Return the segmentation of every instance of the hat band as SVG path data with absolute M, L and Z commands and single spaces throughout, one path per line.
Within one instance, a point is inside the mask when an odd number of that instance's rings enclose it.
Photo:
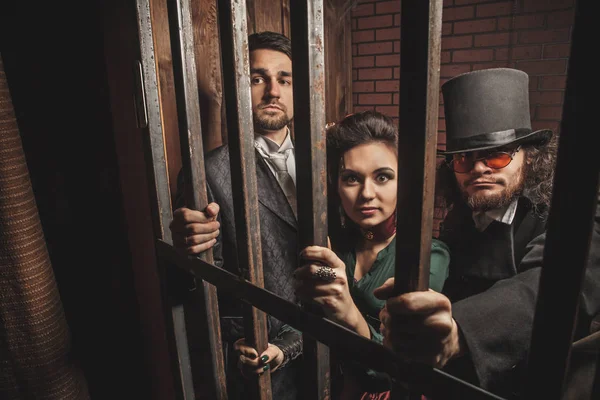
M 510 130 L 492 132 L 464 138 L 457 138 L 448 142 L 448 150 L 452 149 L 455 150 L 464 149 L 466 152 L 469 149 L 476 149 L 484 147 L 493 147 L 500 146 L 511 143 L 531 131 L 528 129 L 508 129 Z M 519 135 L 516 134 L 518 130 Z

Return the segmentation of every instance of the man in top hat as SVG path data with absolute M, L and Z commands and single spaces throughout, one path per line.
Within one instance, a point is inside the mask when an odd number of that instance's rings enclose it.
M 449 245 L 451 257 L 450 275 L 441 294 L 433 292 L 417 292 L 391 297 L 392 279 L 376 290 L 376 295 L 389 301 L 380 316 L 386 344 L 411 359 L 432 365 L 502 396 L 509 396 L 519 392 L 530 341 L 543 254 L 547 214 L 549 210 L 557 141 L 550 130 L 532 131 L 529 112 L 528 74 L 518 70 L 499 68 L 466 73 L 449 80 L 442 86 L 447 132 L 447 149 L 440 153 L 447 158 L 438 171 L 438 179 L 449 211 L 441 227 L 440 238 Z M 589 334 L 593 318 L 600 310 L 600 217 L 598 212 L 583 290 L 584 300 L 580 304 L 576 338 Z

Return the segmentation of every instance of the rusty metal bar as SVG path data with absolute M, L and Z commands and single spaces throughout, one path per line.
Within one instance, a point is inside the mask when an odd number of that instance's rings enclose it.
M 442 0 L 403 0 L 401 11 L 401 47 L 398 164 L 398 186 L 397 225 L 403 228 L 397 230 L 395 288 L 398 293 L 417 290 L 427 290 L 429 286 L 429 269 L 434 201 L 434 187 L 436 162 L 437 128 L 439 101 L 439 74 L 441 42 Z
M 323 0 L 291 0 L 290 5 L 294 11 L 291 16 L 291 32 L 293 55 L 292 61 L 294 80 L 294 125 L 295 137 L 298 193 L 303 194 L 306 201 L 298 202 L 299 244 L 301 248 L 311 245 L 327 246 L 327 209 L 325 119 L 325 46 L 323 18 Z M 310 400 L 328 399 L 330 395 L 330 368 L 329 349 L 309 335 L 303 334 L 303 351 L 305 376 L 303 390 L 303 397 Z M 306 309 L 318 314 L 322 314 L 321 310 L 305 304 Z M 307 194 L 311 194 L 311 199 L 307 200 Z
M 189 0 L 168 0 L 169 27 L 173 60 L 173 67 L 183 170 L 186 186 L 184 195 L 186 207 L 198 210 L 205 208 L 208 203 L 204 165 L 199 100 L 194 54 L 193 30 Z M 196 287 L 197 292 L 193 295 L 194 305 L 199 307 L 206 318 L 206 324 L 200 324 L 205 330 L 202 335 L 208 338 L 211 351 L 210 370 L 212 387 L 217 399 L 226 399 L 227 395 L 220 328 L 220 322 L 216 287 L 201 281 Z M 188 380 L 192 377 L 185 375 L 185 398 L 193 399 L 193 387 Z M 209 263 L 213 262 L 212 249 L 201 254 L 200 258 Z M 188 313 L 188 318 L 197 313 L 191 308 Z M 179 348 L 182 353 L 188 349 Z M 177 321 L 180 327 L 182 321 Z
M 241 190 L 233 190 L 233 196 L 239 264 L 245 269 L 251 282 L 260 287 L 264 287 L 258 199 L 251 95 L 246 2 L 242 1 L 223 1 L 219 3 L 219 13 L 225 106 L 227 117 L 227 128 L 232 180 L 232 186 Z M 245 338 L 260 354 L 268 347 L 267 319 L 265 313 L 250 305 L 244 318 L 245 328 Z M 272 398 L 270 371 L 257 375 L 253 392 L 255 398 L 267 400 Z
M 398 162 L 397 225 L 402 228 L 397 230 L 396 247 L 396 262 L 394 291 L 398 294 L 418 290 L 428 290 L 435 187 L 437 132 L 439 101 L 439 80 L 443 0 L 402 0 L 401 5 L 401 45 Z M 392 387 L 392 398 L 402 398 L 402 390 L 397 387 Z M 410 398 L 420 398 L 420 393 L 413 393 Z
M 138 65 L 134 66 L 137 80 L 136 105 L 138 127 L 148 129 L 148 136 L 144 138 L 145 155 L 148 160 L 148 170 L 154 186 L 150 193 L 152 209 L 152 216 L 155 237 L 164 240 L 168 243 L 172 243 L 171 232 L 166 228 L 172 218 L 171 200 L 165 152 L 160 105 L 160 98 L 158 86 L 150 5 L 148 0 L 136 0 L 136 8 L 141 59 Z M 178 398 L 189 399 L 194 399 L 194 391 L 185 325 L 185 316 L 183 306 L 179 304 L 172 307 L 168 298 L 164 296 L 164 301 L 169 310 L 170 316 L 166 318 L 168 343 L 170 350 L 176 357 L 172 357 L 171 368 L 180 375 L 173 378 Z M 162 284 L 166 281 L 165 272 L 159 264 L 159 272 Z M 141 65 L 141 73 L 137 70 Z
M 503 400 L 504 399 L 442 371 L 419 364 L 405 362 L 391 350 L 344 327 L 303 308 L 251 283 L 242 277 L 237 276 L 223 269 L 198 259 L 183 256 L 171 245 L 158 239 L 156 244 L 159 256 L 162 261 L 176 266 L 219 287 L 221 291 L 231 293 L 280 320 L 308 334 L 331 349 L 340 359 L 357 361 L 369 368 L 388 373 L 395 380 L 433 398 L 456 399 L 466 400 L 485 399 Z
M 583 68 L 592 61 L 586 46 L 585 25 L 591 23 L 590 17 L 593 13 L 590 2 L 576 2 L 575 15 L 567 79 L 551 208 L 548 219 L 546 243 L 544 249 L 544 264 L 541 275 L 528 364 L 529 374 L 525 390 L 525 398 L 538 398 L 548 400 L 561 398 L 564 387 L 582 282 L 587 263 L 598 192 L 600 165 L 598 161 L 599 136 L 587 127 L 592 123 L 589 119 L 593 117 L 585 113 L 580 103 L 593 94 Z M 580 104 L 576 108 L 578 97 Z

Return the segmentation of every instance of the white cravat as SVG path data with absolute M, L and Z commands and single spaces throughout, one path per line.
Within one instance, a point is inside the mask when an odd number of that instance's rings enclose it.
M 294 149 L 288 131 L 288 135 L 281 146 L 269 139 L 258 135 L 255 141 L 255 146 L 259 153 L 267 163 L 269 167 L 274 174 L 287 198 L 290 205 L 295 214 L 297 213 L 296 202 L 295 171 Z

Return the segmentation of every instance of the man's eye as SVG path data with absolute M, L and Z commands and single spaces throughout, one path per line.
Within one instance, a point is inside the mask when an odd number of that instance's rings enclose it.
M 291 85 L 292 83 L 291 81 L 285 80 L 280 80 L 279 83 L 281 85 Z
M 251 79 L 251 83 L 254 84 L 260 84 L 264 82 L 264 79 L 261 77 L 255 77 Z

